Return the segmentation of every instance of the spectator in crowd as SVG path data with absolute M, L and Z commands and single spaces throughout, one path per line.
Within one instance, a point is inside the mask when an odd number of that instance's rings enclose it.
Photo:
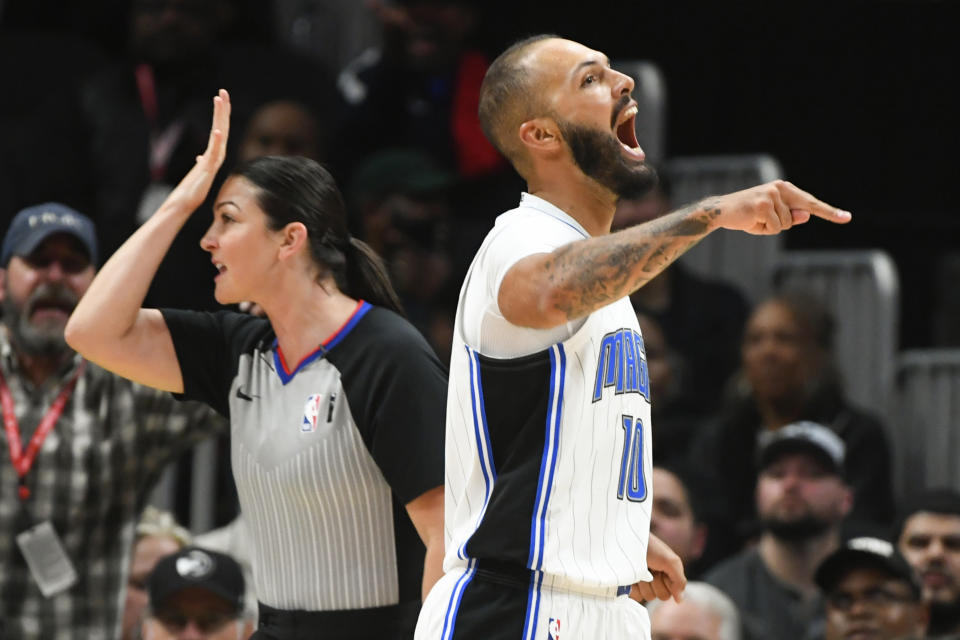
M 246 587 L 245 594 L 245 615 L 256 625 L 258 618 L 258 603 L 256 591 L 253 580 L 253 556 L 254 548 L 246 518 L 241 514 L 226 525 L 194 536 L 193 544 L 208 550 L 218 551 L 231 557 L 241 566 Z
M 138 638 L 143 613 L 148 601 L 146 588 L 147 580 L 159 560 L 164 557 L 175 553 L 190 543 L 191 533 L 177 523 L 172 513 L 160 510 L 152 506 L 147 506 L 136 526 L 134 543 L 122 622 L 121 640 L 134 640 Z
M 460 273 L 454 274 L 453 243 L 450 197 L 457 176 L 438 164 L 426 152 L 412 148 L 397 148 L 376 152 L 361 164 L 350 186 L 350 201 L 363 238 L 385 260 L 392 280 L 408 318 L 427 338 L 446 362 L 449 357 L 449 345 L 455 308 L 455 294 L 449 295 L 461 280 Z
M 143 623 L 143 640 L 247 640 L 253 631 L 252 625 L 244 615 L 244 601 L 245 583 L 240 565 L 228 555 L 196 547 L 188 547 L 159 561 L 149 579 L 149 612 Z
M 925 637 L 929 614 L 927 605 L 922 600 L 919 585 L 911 568 L 890 542 L 876 538 L 863 537 L 853 539 L 827 557 L 816 570 L 815 579 L 824 596 L 826 611 L 826 640 L 849 640 L 853 638 L 868 638 L 878 640 L 916 640 Z
M 712 569 L 705 580 L 721 589 L 736 602 L 743 616 L 747 633 L 755 640 L 778 638 L 803 639 L 809 626 L 822 616 L 822 604 L 814 580 L 814 571 L 818 564 L 840 545 L 840 522 L 851 509 L 852 493 L 844 481 L 844 444 L 831 429 L 809 422 L 792 424 L 764 435 L 758 455 L 760 472 L 756 488 L 756 505 L 763 529 L 756 546 L 745 550 Z
M 257 108 L 252 115 L 241 139 L 238 155 L 239 162 L 247 162 L 261 156 L 274 155 L 301 155 L 320 162 L 324 160 L 325 154 L 322 129 L 318 118 L 308 106 L 298 101 L 281 99 L 268 102 Z
M 655 427 L 653 431 L 653 454 L 656 461 L 662 463 L 684 463 L 688 458 L 690 444 L 704 418 L 681 397 L 681 389 L 684 365 L 682 356 L 668 343 L 662 326 L 656 318 L 643 312 L 637 312 L 637 318 L 643 340 L 649 378 L 652 392 L 656 399 L 651 408 L 651 417 Z
M 901 553 L 919 576 L 923 599 L 930 607 L 929 638 L 960 638 L 960 492 L 947 488 L 936 488 L 923 491 L 906 502 L 894 538 Z
M 736 606 L 731 599 L 718 589 L 707 583 L 692 581 L 687 584 L 682 602 L 657 600 L 652 601 L 647 605 L 650 616 L 651 632 L 651 640 L 741 640 L 741 621 Z
M 891 455 L 885 428 L 876 417 L 851 405 L 845 397 L 838 372 L 832 360 L 833 320 L 823 304 L 811 296 L 798 292 L 781 292 L 759 304 L 750 315 L 744 334 L 741 372 L 718 419 L 703 426 L 693 446 L 692 457 L 698 468 L 705 469 L 717 482 L 718 499 L 725 500 L 725 508 L 734 523 L 749 523 L 754 517 L 751 498 L 756 481 L 757 469 L 746 452 L 755 451 L 760 434 L 774 431 L 794 421 L 809 420 L 828 426 L 844 441 L 846 452 L 846 478 L 855 494 L 853 511 L 845 525 L 845 532 L 850 536 L 889 530 L 894 514 L 891 479 Z
M 72 183 L 70 203 L 84 210 L 96 221 L 103 256 L 108 256 L 151 215 L 179 178 L 191 168 L 207 140 L 210 97 L 219 86 L 230 86 L 240 108 L 234 119 L 242 128 L 254 107 L 279 97 L 299 100 L 319 111 L 332 108 L 333 90 L 332 76 L 316 62 L 272 48 L 243 41 L 228 41 L 227 35 L 246 11 L 225 0 L 132 0 L 127 3 L 126 48 L 114 62 L 99 69 L 75 89 L 65 86 L 25 134 L 42 143 L 24 146 L 23 158 L 15 163 L 16 174 L 35 184 L 22 187 L 29 193 L 45 189 L 47 183 Z M 195 309 L 214 309 L 211 281 L 196 274 L 214 270 L 198 244 L 209 220 L 197 218 L 179 238 L 148 294 L 151 306 L 172 305 Z
M 681 259 L 662 271 L 630 296 L 635 309 L 657 321 L 663 332 L 666 341 L 680 357 L 676 373 L 675 404 L 683 407 L 686 412 L 698 417 L 709 415 L 718 407 L 727 381 L 735 371 L 739 363 L 738 348 L 749 309 L 747 300 L 735 286 L 724 281 L 704 278 L 688 269 Z M 672 208 L 669 177 L 660 172 L 658 184 L 651 192 L 639 199 L 620 199 L 612 225 L 614 231 L 652 220 L 670 212 Z M 657 390 L 657 404 L 663 401 Z
M 382 47 L 365 51 L 342 71 L 337 81 L 342 107 L 338 130 L 350 143 L 334 145 L 338 152 L 338 166 L 349 173 L 373 150 L 394 146 L 415 146 L 425 151 L 444 166 L 463 177 L 477 176 L 505 168 L 506 162 L 483 135 L 476 115 L 479 102 L 479 89 L 489 62 L 486 55 L 478 49 L 472 39 L 482 15 L 482 3 L 471 0 L 402 0 L 394 3 L 370 3 L 383 23 Z
M 456 188 L 458 234 L 464 234 L 471 244 L 464 249 L 465 259 L 474 253 L 489 226 L 492 213 L 510 207 L 522 185 L 517 175 L 484 136 L 477 117 L 481 84 L 490 59 L 475 41 L 489 4 L 475 0 L 400 0 L 393 2 L 374 1 L 369 4 L 382 23 L 382 46 L 366 50 L 342 70 L 337 81 L 340 108 L 331 149 L 331 163 L 342 184 L 349 184 L 365 159 L 379 149 L 416 147 L 459 178 Z
M 65 343 L 64 330 L 69 315 L 93 279 L 97 248 L 94 225 L 86 216 L 57 203 L 47 203 L 18 212 L 4 238 L 0 258 L 0 303 L 3 309 L 0 336 L 0 395 L 6 428 L 0 436 L 0 450 L 9 451 L 11 463 L 0 464 L 0 635 L 5 640 L 41 637 L 89 639 L 117 637 L 120 633 L 121 611 L 137 517 L 157 477 L 168 462 L 203 437 L 223 428 L 224 422 L 200 404 L 177 404 L 170 395 L 130 383 L 81 358 Z
M 705 491 L 692 470 L 676 465 L 662 465 L 655 462 L 652 471 L 652 483 L 655 488 L 651 514 L 651 531 L 667 544 L 682 559 L 687 577 L 695 575 L 694 565 L 702 553 L 707 539 L 707 527 L 702 518 L 703 507 L 702 502 Z

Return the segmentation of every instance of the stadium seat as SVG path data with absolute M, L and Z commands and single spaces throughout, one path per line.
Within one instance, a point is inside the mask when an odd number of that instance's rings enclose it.
M 897 404 L 891 437 L 894 455 L 895 486 L 901 497 L 924 488 L 936 486 L 947 486 L 960 490 L 960 399 L 960 349 L 917 349 L 900 352 L 896 360 L 896 396 Z
M 752 304 L 770 293 L 770 273 L 781 252 L 782 236 L 761 237 L 721 230 L 708 236 L 681 258 L 682 262 L 695 271 L 708 277 L 725 280 L 739 287 Z M 672 186 L 671 201 L 675 209 L 708 196 L 729 193 L 783 177 L 781 167 L 772 156 L 764 154 L 694 156 L 673 158 L 665 163 L 661 169 L 670 177 Z

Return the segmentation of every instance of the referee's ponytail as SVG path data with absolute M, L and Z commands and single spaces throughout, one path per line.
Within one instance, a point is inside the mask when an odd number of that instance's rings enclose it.
M 383 262 L 366 243 L 351 237 L 347 229 L 345 204 L 332 176 L 318 163 L 308 158 L 296 156 L 267 156 L 254 159 L 236 168 L 230 175 L 242 177 L 256 187 L 258 204 L 266 215 L 269 228 L 277 232 L 292 222 L 299 222 L 306 226 L 310 253 L 319 268 L 321 278 L 331 275 L 340 290 L 351 297 L 403 313 L 399 299 L 391 283 Z
M 391 283 L 386 267 L 382 259 L 368 244 L 351 236 L 346 250 L 346 268 L 347 290 L 353 298 L 361 298 L 375 305 L 388 308 L 404 316 L 399 298 Z

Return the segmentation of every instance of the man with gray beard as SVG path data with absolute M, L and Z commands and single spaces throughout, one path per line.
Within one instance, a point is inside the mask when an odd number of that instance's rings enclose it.
M 755 640 L 817 637 L 823 628 L 824 606 L 814 579 L 815 568 L 840 545 L 840 523 L 852 507 L 852 493 L 843 478 L 845 448 L 842 440 L 829 428 L 813 422 L 797 422 L 760 435 L 758 455 L 759 475 L 756 488 L 756 504 L 763 530 L 756 545 L 716 566 L 704 579 L 731 597 L 740 609 L 748 637 Z
M 169 395 L 136 385 L 87 362 L 66 345 L 63 334 L 67 319 L 94 277 L 97 254 L 96 233 L 89 218 L 61 204 L 49 203 L 22 210 L 13 220 L 0 248 L 0 304 L 3 310 L 0 331 L 0 408 L 5 426 L 0 436 L 0 589 L 0 637 L 9 640 L 32 638 L 102 640 L 117 638 L 135 522 L 154 483 L 167 462 L 205 436 L 223 427 L 223 422 L 201 405 L 180 405 Z

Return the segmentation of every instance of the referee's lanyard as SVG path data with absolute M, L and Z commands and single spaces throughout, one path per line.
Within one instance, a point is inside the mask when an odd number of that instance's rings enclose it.
M 19 496 L 22 501 L 29 498 L 30 493 L 26 483 L 26 476 L 30 470 L 43 443 L 60 417 L 69 398 L 86 363 L 82 359 L 74 374 L 57 396 L 39 424 L 25 451 L 22 447 L 20 427 L 16 415 L 11 392 L 1 371 L 0 374 L 0 403 L 2 407 L 5 430 L 8 442 L 11 461 L 19 477 Z

